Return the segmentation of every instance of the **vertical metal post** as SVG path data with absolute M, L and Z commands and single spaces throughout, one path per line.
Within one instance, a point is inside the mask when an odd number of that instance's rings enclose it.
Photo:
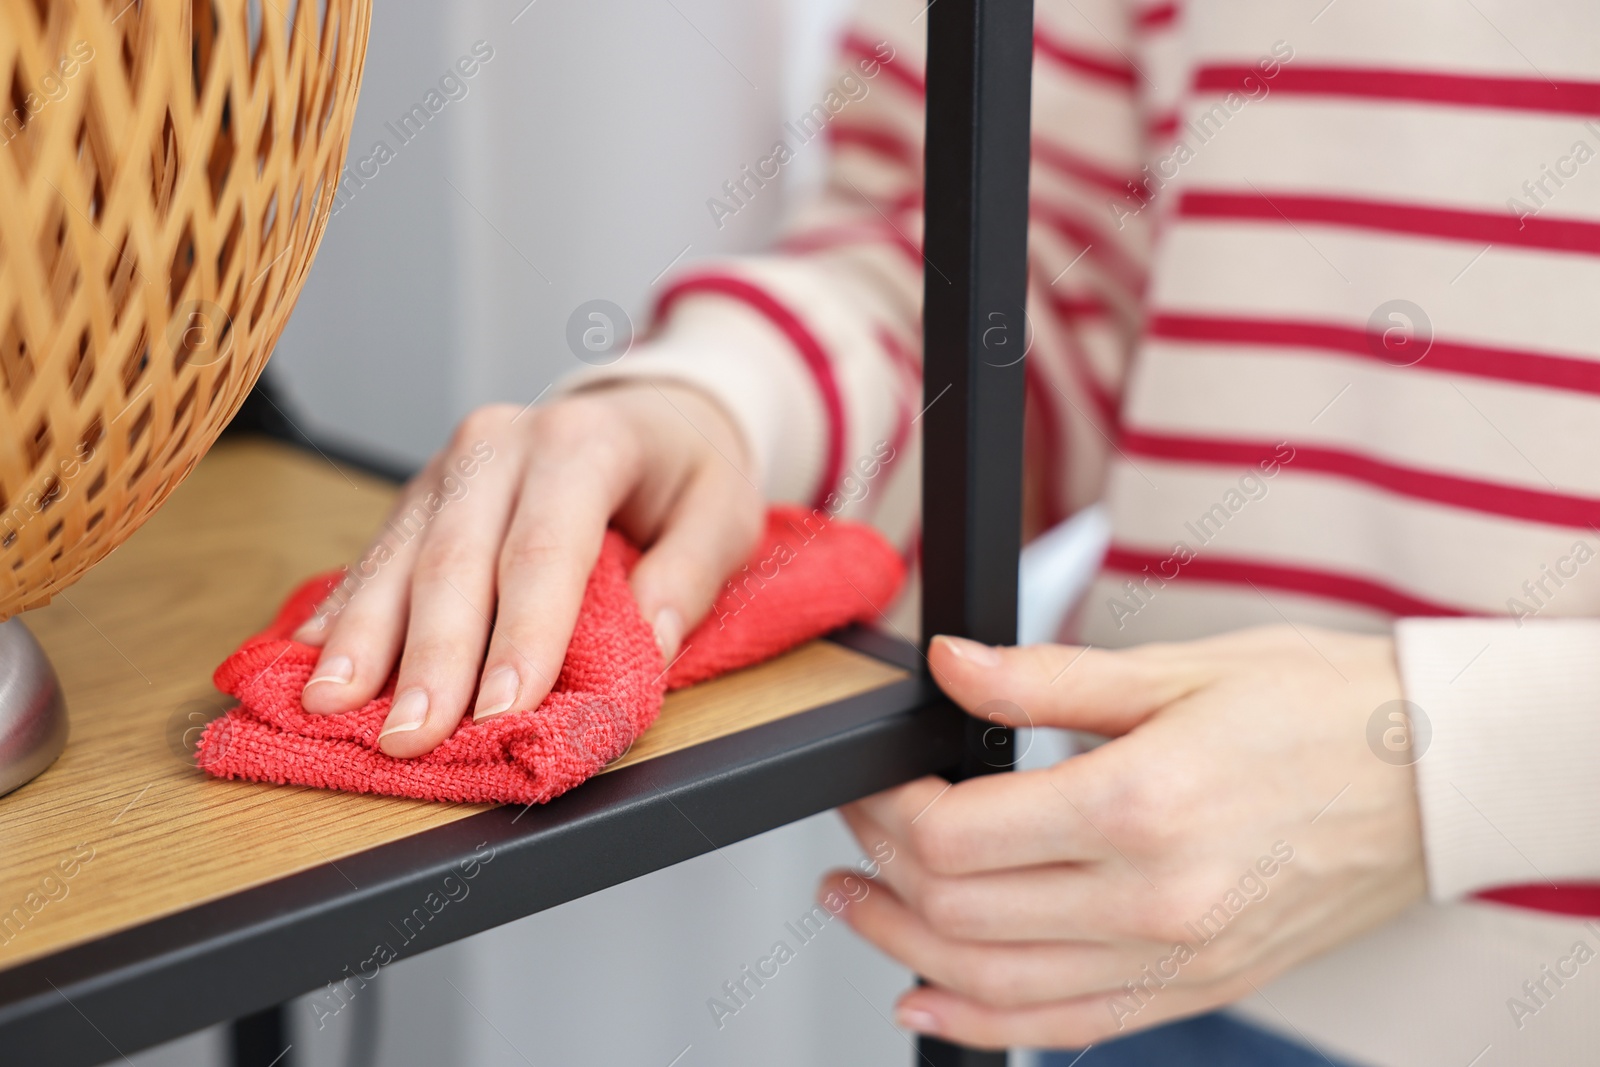
M 923 634 L 960 634 L 990 643 L 1012 643 L 1016 636 L 1017 576 L 1021 531 L 1026 262 L 1032 21 L 1030 0 L 937 0 L 930 9 L 927 107 L 924 326 Z
M 1025 317 L 1033 0 L 937 0 L 928 7 L 925 196 L 922 626 L 922 640 L 940 633 L 966 636 L 991 644 L 1013 644 L 1016 638 L 1018 565 L 1021 536 L 1024 384 L 1023 358 L 1030 338 Z M 1013 761 L 1011 734 L 967 717 L 968 752 L 958 778 L 1007 769 Z M 964 1049 L 930 1037 L 919 1041 L 919 1063 L 932 1067 L 1002 1067 L 1007 1054 Z
M 280 1004 L 263 1010 L 255 1014 L 234 1020 L 230 1027 L 230 1067 L 291 1067 L 290 1040 L 286 1006 Z

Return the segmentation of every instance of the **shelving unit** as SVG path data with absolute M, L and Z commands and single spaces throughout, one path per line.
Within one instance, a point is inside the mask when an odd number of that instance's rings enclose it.
M 490 847 L 494 857 L 475 880 L 471 907 L 447 909 L 398 951 L 408 957 L 926 774 L 972 775 L 1009 763 L 1009 738 L 980 730 L 931 685 L 919 650 L 865 631 L 846 633 L 670 697 L 661 721 L 620 766 L 540 809 L 454 806 L 208 779 L 183 757 L 183 735 L 226 705 L 210 686 L 210 672 L 303 575 L 353 558 L 394 497 L 394 484 L 281 443 L 236 440 L 217 447 L 144 530 L 53 604 L 27 617 L 62 674 L 74 730 L 66 754 L 37 781 L 0 800 L 0 905 L 25 900 L 66 851 L 89 846 L 64 895 L 0 934 L 0 1045 L 8 1061 L 90 1066 L 234 1018 L 237 1067 L 266 1067 L 276 1005 L 323 984 L 389 934 L 385 916 L 406 912 L 446 873 Z M 962 633 L 994 644 L 1014 641 L 1021 512 L 1023 369 L 1032 4 L 1027 0 L 938 0 L 927 10 L 929 39 L 925 307 L 923 633 Z M 923 1040 L 918 1061 L 934 1067 L 992 1067 L 1005 1057 Z

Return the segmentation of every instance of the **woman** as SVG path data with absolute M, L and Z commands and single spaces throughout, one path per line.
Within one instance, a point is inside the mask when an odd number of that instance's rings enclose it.
M 1100 577 L 1059 645 L 1000 650 L 939 637 L 929 651 L 935 678 L 965 708 L 1008 699 L 1028 721 L 1111 738 L 1054 768 L 962 783 L 919 780 L 845 809 L 863 845 L 895 844 L 878 888 L 846 912 L 856 929 L 930 980 L 901 999 L 901 1025 L 973 1045 L 1093 1048 L 1083 1063 L 1585 1063 L 1600 987 L 1581 973 L 1596 951 L 1600 872 L 1600 587 L 1587 565 L 1600 541 L 1600 347 L 1588 295 L 1600 281 L 1600 181 L 1584 169 L 1599 147 L 1600 8 L 1567 0 L 1518 5 L 1436 0 L 1155 4 L 1038 0 L 1033 120 L 1026 522 L 1030 534 L 1104 499 L 1115 535 Z M 471 488 L 336 614 L 301 635 L 325 646 L 304 704 L 327 714 L 358 708 L 400 666 L 383 749 L 402 758 L 430 751 L 469 712 L 479 718 L 535 708 L 557 675 L 587 573 L 608 522 L 649 546 L 631 581 L 669 659 L 755 541 L 764 500 L 819 500 L 848 483 L 847 515 L 871 520 L 914 556 L 916 539 L 923 3 L 873 0 L 846 40 L 836 87 L 783 135 L 786 150 L 825 129 L 835 149 L 828 185 L 772 254 L 693 265 L 667 288 L 652 339 L 618 364 L 577 374 L 546 404 L 477 411 L 408 491 L 423 495 L 478 445 L 494 448 Z M 738 210 L 786 161 L 779 145 L 707 204 L 714 217 Z

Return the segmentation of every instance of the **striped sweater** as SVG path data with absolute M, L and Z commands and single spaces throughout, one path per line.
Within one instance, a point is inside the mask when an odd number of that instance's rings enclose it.
M 1600 823 L 1600 325 L 1600 6 L 1580 0 L 1199 0 L 1138 6 L 1118 0 L 1037 0 L 1029 244 L 1025 526 L 1034 533 L 1094 501 L 1107 503 L 1114 536 L 1100 575 L 1063 637 L 1113 647 L 1283 621 L 1395 634 L 1407 698 L 1424 710 L 1433 732 L 1417 772 L 1432 904 L 1280 981 L 1271 999 L 1241 1009 L 1294 1029 L 1371 1063 L 1466 1062 L 1490 1044 L 1482 1063 L 1571 1063 L 1600 1005 L 1600 977 L 1543 1001 L 1519 984 L 1540 974 L 1545 944 L 1600 946 L 1600 887 Z M 877 524 L 914 559 L 918 534 L 923 66 L 923 0 L 870 0 L 842 42 L 839 81 L 766 158 L 725 186 L 711 213 L 734 212 L 783 164 L 792 141 L 825 131 L 833 150 L 825 192 L 800 210 L 771 254 L 691 263 L 664 290 L 652 339 L 620 363 L 573 380 L 657 375 L 697 384 L 719 397 L 745 429 L 772 498 L 828 503 Z M 1375 992 L 1388 981 L 1407 1011 L 1389 1011 Z

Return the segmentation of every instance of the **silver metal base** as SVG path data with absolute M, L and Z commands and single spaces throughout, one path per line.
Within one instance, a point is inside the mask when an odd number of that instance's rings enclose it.
M 44 651 L 19 617 L 0 623 L 0 797 L 27 783 L 51 765 L 64 749 L 68 734 L 68 718 L 58 678 Z

